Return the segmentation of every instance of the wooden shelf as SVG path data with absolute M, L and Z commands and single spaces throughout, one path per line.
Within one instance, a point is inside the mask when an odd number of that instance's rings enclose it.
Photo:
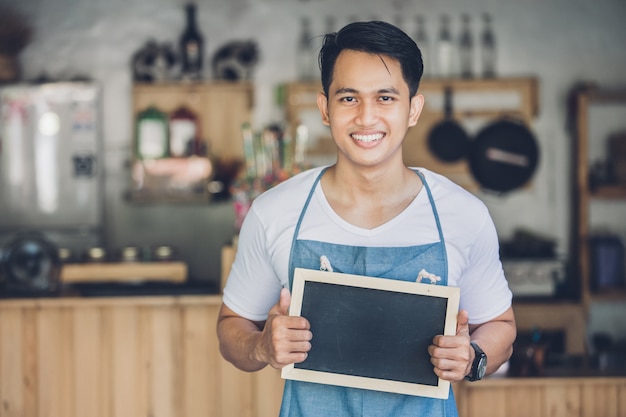
M 605 185 L 596 187 L 590 191 L 590 197 L 597 199 L 626 199 L 626 184 L 621 184 L 617 185 Z
M 603 302 L 626 302 L 626 289 L 615 289 L 613 290 L 591 291 L 589 295 L 590 301 Z
M 620 201 L 626 202 L 626 184 L 603 185 L 589 188 L 590 164 L 590 141 L 595 139 L 590 136 L 591 124 L 590 107 L 600 104 L 605 104 L 626 106 L 626 90 L 618 89 L 601 89 L 594 85 L 588 85 L 577 89 L 573 93 L 575 132 L 574 154 L 575 158 L 575 181 L 574 206 L 575 212 L 573 228 L 574 246 L 572 257 L 578 261 L 577 269 L 580 279 L 580 291 L 583 308 L 588 312 L 590 304 L 594 302 L 626 302 L 626 290 L 610 290 L 598 292 L 593 291 L 591 268 L 591 258 L 589 241 L 591 234 L 591 225 L 590 221 L 591 211 L 590 205 L 593 200 Z
M 156 262 L 142 263 L 128 262 L 126 263 L 102 263 L 80 264 L 67 264 L 63 266 L 60 279 L 63 283 L 94 282 L 106 281 L 111 282 L 159 281 L 176 282 L 184 282 L 187 278 L 187 267 L 185 263 L 179 262 Z
M 190 110 L 198 117 L 200 138 L 206 145 L 209 158 L 186 158 L 187 165 L 193 164 L 197 173 L 197 161 L 203 159 L 211 161 L 211 174 L 215 175 L 221 169 L 229 170 L 233 166 L 238 166 L 244 158 L 241 130 L 243 123 L 251 123 L 254 100 L 254 86 L 248 82 L 230 82 L 214 81 L 193 83 L 175 82 L 148 84 L 135 84 L 132 88 L 132 116 L 135 121 L 137 115 L 148 107 L 153 106 L 163 112 L 168 114 L 183 106 Z M 148 190 L 131 191 L 128 195 L 129 199 L 138 203 L 206 203 L 211 201 L 211 193 L 209 189 L 198 193 L 193 190 L 178 190 L 180 179 L 178 175 L 183 167 L 176 172 L 170 170 L 168 176 L 160 172 L 145 176 L 145 180 L 152 181 L 152 185 L 142 183 Z M 161 165 L 185 165 L 185 158 L 172 158 L 161 161 Z M 136 178 L 131 185 L 133 190 L 138 189 Z M 136 168 L 135 154 L 133 155 L 131 167 Z

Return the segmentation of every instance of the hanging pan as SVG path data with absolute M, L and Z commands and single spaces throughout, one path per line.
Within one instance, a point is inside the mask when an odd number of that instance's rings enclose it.
M 505 193 L 522 186 L 530 180 L 537 167 L 539 159 L 539 149 L 535 137 L 522 121 L 508 117 L 496 121 L 488 125 L 478 132 L 470 147 L 469 156 L 469 165 L 473 176 L 483 189 L 499 193 Z
M 456 162 L 466 157 L 468 152 L 470 143 L 468 134 L 465 131 L 453 118 L 452 103 L 452 91 L 450 87 L 446 87 L 444 91 L 444 119 L 435 125 L 430 131 L 427 139 L 427 143 L 430 151 L 440 160 L 447 163 Z

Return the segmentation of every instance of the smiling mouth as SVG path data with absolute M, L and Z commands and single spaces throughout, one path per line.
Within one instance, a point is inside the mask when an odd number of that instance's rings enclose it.
M 384 137 L 384 134 L 380 133 L 376 133 L 378 134 L 361 135 L 357 134 L 352 134 L 351 137 L 356 140 L 361 142 L 368 143 L 374 142 L 380 140 Z

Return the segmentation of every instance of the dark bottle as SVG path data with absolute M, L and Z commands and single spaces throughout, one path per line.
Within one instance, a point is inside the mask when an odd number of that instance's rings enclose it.
M 492 78 L 496 76 L 496 42 L 494 33 L 492 27 L 491 16 L 487 14 L 483 14 L 483 21 L 484 27 L 481 38 L 481 45 L 482 75 L 486 78 Z
M 462 78 L 471 78 L 473 75 L 473 57 L 474 53 L 473 46 L 473 40 L 470 25 L 470 17 L 465 13 L 462 17 L 462 27 L 459 42 L 459 70 Z
M 202 77 L 204 51 L 204 39 L 197 27 L 196 20 L 196 6 L 192 3 L 186 4 L 186 27 L 180 38 L 181 62 L 182 78 L 188 80 L 200 80 Z
M 310 81 L 314 79 L 314 67 L 316 60 L 313 41 L 313 37 L 311 33 L 311 26 L 309 18 L 303 17 L 301 20 L 301 25 L 299 38 L 297 46 L 297 63 L 298 77 L 300 81 Z

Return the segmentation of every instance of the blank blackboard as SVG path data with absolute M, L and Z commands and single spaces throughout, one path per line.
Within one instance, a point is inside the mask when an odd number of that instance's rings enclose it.
M 313 335 L 312 348 L 304 362 L 287 366 L 282 370 L 282 378 L 438 398 L 448 398 L 449 382 L 439 379 L 434 373 L 427 349 L 436 334 L 454 335 L 456 331 L 456 316 L 459 305 L 459 288 L 303 269 L 299 268 L 295 270 L 289 314 L 304 317 L 310 322 Z

